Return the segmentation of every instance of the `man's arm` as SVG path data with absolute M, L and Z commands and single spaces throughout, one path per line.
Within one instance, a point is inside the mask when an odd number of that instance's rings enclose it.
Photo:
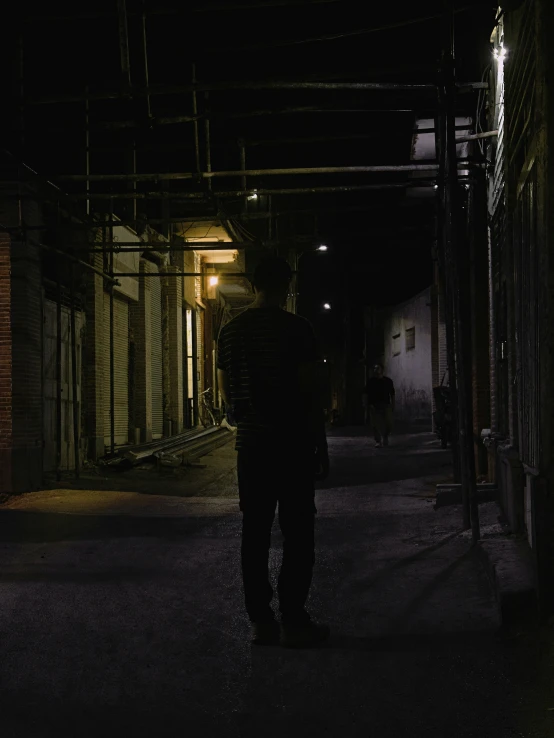
M 230 405 L 231 401 L 230 396 L 230 385 L 228 373 L 225 369 L 217 368 L 217 374 L 219 390 L 224 401 L 226 405 Z

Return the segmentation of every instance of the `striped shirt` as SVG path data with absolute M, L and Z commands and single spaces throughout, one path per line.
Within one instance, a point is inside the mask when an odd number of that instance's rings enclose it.
M 315 335 L 311 326 L 305 319 L 276 307 L 248 309 L 223 327 L 219 335 L 217 367 L 228 374 L 230 398 L 238 428 L 236 449 L 257 448 L 270 444 L 295 446 L 306 440 L 310 418 L 306 397 L 301 392 L 299 380 L 299 368 L 302 363 L 316 361 L 318 357 Z

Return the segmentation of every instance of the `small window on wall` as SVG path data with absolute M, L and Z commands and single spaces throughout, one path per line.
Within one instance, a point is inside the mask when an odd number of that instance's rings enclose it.
M 415 349 L 415 326 L 406 330 L 405 334 L 406 344 L 406 351 L 413 350 Z
M 402 334 L 398 333 L 392 336 L 392 356 L 396 356 L 400 355 L 401 351 L 401 346 L 400 341 L 401 335 Z

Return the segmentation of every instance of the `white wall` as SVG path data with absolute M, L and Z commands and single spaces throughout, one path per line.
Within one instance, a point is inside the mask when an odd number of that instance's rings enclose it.
M 429 288 L 403 304 L 394 307 L 385 313 L 383 322 L 384 336 L 384 352 L 383 361 L 385 368 L 385 374 L 393 380 L 396 391 L 396 419 L 407 422 L 416 422 L 424 428 L 432 428 L 432 360 L 431 337 L 431 290 Z M 406 331 L 415 327 L 415 348 L 406 350 Z M 393 343 L 399 352 L 394 356 Z M 399 338 L 395 341 L 393 337 L 399 334 Z

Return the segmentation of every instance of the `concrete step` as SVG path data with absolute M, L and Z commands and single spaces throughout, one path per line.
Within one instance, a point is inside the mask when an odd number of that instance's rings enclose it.
M 475 546 L 474 551 L 483 564 L 491 582 L 498 606 L 502 624 L 507 625 L 536 623 L 538 615 L 536 584 L 531 552 L 526 542 L 521 539 L 510 536 L 482 540 Z

